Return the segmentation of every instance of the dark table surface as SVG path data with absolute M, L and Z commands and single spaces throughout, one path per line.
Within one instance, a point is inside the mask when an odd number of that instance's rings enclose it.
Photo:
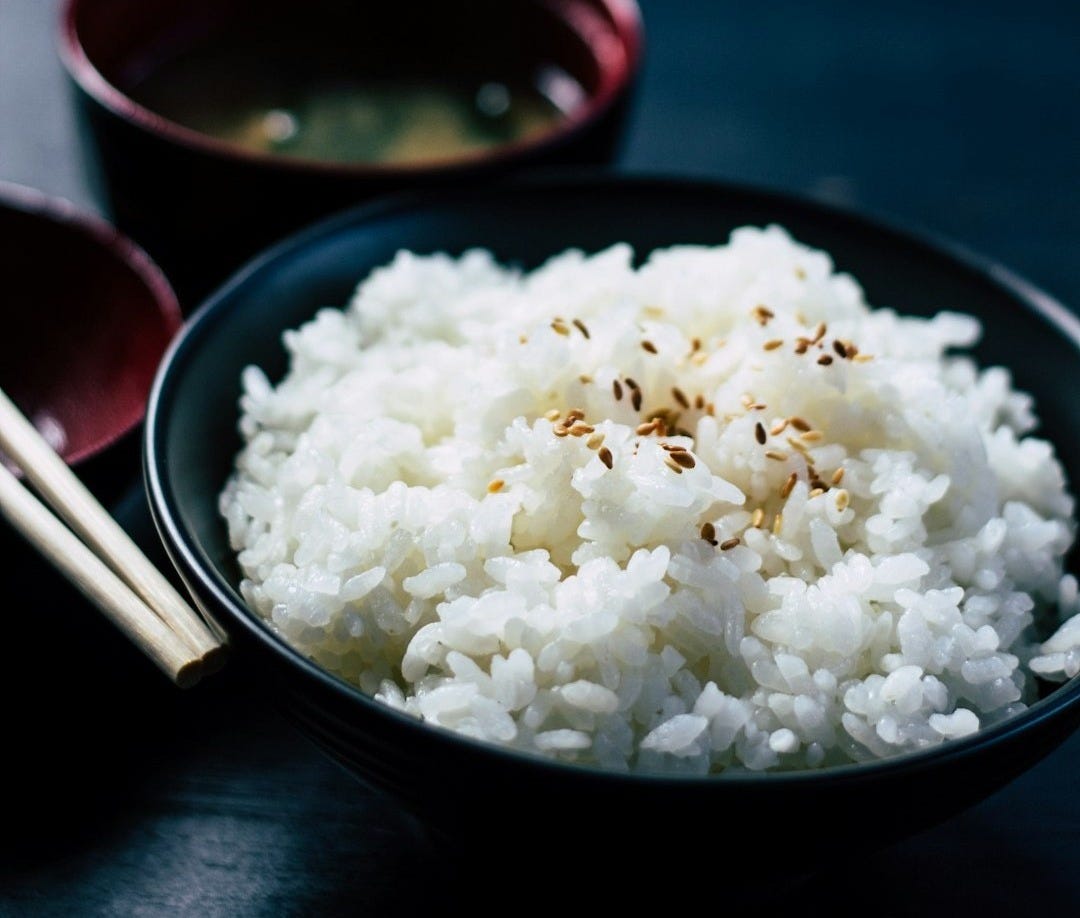
M 422 831 L 388 801 L 339 770 L 290 728 L 246 680 L 242 661 L 192 693 L 175 692 L 44 567 L 0 531 L 9 601 L 0 610 L 9 627 L 1 686 L 5 715 L 0 761 L 0 914 L 404 914 L 410 903 L 454 914 L 463 903 L 443 891 L 435 851 Z M 647 64 L 621 167 L 766 184 L 852 205 L 951 236 L 1004 262 L 1077 309 L 1080 294 L 1080 3 L 919 0 L 890 4 L 853 0 L 756 4 L 724 0 L 642 0 L 648 36 Z M 1080 911 L 1080 734 L 1027 774 L 976 808 L 901 843 L 873 853 L 861 838 L 837 854 L 836 867 L 789 892 L 814 913 L 940 914 Z M 97 209 L 82 168 L 64 80 L 52 47 L 56 0 L 0 0 L 0 179 L 28 184 Z M 157 551 L 133 456 L 128 483 L 109 498 L 115 513 L 141 543 Z M 867 837 L 882 818 L 868 814 Z

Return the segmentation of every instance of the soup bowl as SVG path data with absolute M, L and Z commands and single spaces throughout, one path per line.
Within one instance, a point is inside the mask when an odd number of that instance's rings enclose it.
M 618 241 L 631 242 L 639 258 L 656 248 L 679 243 L 721 244 L 737 225 L 781 223 L 799 240 L 830 252 L 839 268 L 859 277 L 871 303 L 902 304 L 906 313 L 932 315 L 944 304 L 980 317 L 986 333 L 976 352 L 981 363 L 1010 365 L 1019 388 L 1032 392 L 1071 481 L 1080 480 L 1080 406 L 1060 380 L 1074 378 L 1080 358 L 1080 324 L 1061 305 L 1003 268 L 942 244 L 843 211 L 775 193 L 731 186 L 650 179 L 586 178 L 511 183 L 497 188 L 395 200 L 356 210 L 302 233 L 251 264 L 205 303 L 166 358 L 151 397 L 144 466 L 153 512 L 167 549 L 188 584 L 232 631 L 239 653 L 256 662 L 263 682 L 307 735 L 362 779 L 387 791 L 443 834 L 513 850 L 544 845 L 687 858 L 696 847 L 687 841 L 696 830 L 723 832 L 748 842 L 724 861 L 750 870 L 796 871 L 847 847 L 880 845 L 949 817 L 1000 787 L 1052 750 L 1080 723 L 1080 680 L 1073 679 L 1007 721 L 934 748 L 882 761 L 787 773 L 732 772 L 706 777 L 611 773 L 511 751 L 426 725 L 377 702 L 294 650 L 245 604 L 217 500 L 241 443 L 237 434 L 239 381 L 244 366 L 258 363 L 274 381 L 286 370 L 280 334 L 310 318 L 320 306 L 345 303 L 359 280 L 400 251 L 458 253 L 476 246 L 489 247 L 500 261 L 532 267 L 570 246 L 594 252 Z M 798 848 L 798 864 L 760 858 L 761 845 L 780 838 Z M 696 849 L 706 862 L 717 853 L 707 845 Z
M 151 4 L 134 0 L 66 0 L 59 43 L 88 141 L 85 145 L 116 224 L 140 242 L 160 262 L 186 301 L 192 301 L 260 248 L 314 218 L 381 192 L 492 177 L 530 166 L 574 163 L 601 164 L 614 156 L 641 56 L 642 25 L 634 0 L 474 0 L 461 4 L 424 0 L 402 4 L 375 4 L 320 0 L 302 4 L 286 0 L 165 0 Z M 548 128 L 473 151 L 440 156 L 434 139 L 430 157 L 421 151 L 408 162 L 338 158 L 330 148 L 316 158 L 251 149 L 191 121 L 145 90 L 156 82 L 188 105 L 193 97 L 214 111 L 246 92 L 270 93 L 268 104 L 289 107 L 289 92 L 313 79 L 332 89 L 351 80 L 459 83 L 475 92 L 489 91 L 487 105 L 506 105 L 501 86 L 524 86 L 539 93 L 561 113 Z M 168 87 L 169 74 L 196 83 Z M 354 133 L 373 130 L 361 119 Z

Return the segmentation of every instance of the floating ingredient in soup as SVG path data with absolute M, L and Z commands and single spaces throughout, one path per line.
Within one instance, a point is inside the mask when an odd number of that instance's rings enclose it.
M 260 71 L 244 56 L 239 63 L 224 53 L 182 56 L 156 69 L 130 91 L 137 102 L 180 125 L 256 153 L 272 154 L 311 160 L 366 163 L 413 163 L 456 159 L 489 148 L 536 136 L 552 128 L 585 93 L 563 72 L 542 73 L 535 86 L 497 81 L 419 78 L 349 77 L 326 73 L 287 78 Z M 545 91 L 548 84 L 558 87 L 558 96 Z

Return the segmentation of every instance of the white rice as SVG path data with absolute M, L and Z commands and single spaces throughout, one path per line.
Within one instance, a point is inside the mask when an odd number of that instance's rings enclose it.
M 929 321 L 868 307 L 856 281 L 776 227 L 739 229 L 723 248 L 678 247 L 656 252 L 637 270 L 625 244 L 590 257 L 569 251 L 529 275 L 498 266 L 487 252 L 419 257 L 405 252 L 363 281 L 347 311 L 327 309 L 285 338 L 292 369 L 276 388 L 253 366 L 244 373 L 241 430 L 246 443 L 220 503 L 244 576 L 242 595 L 283 637 L 321 665 L 393 707 L 469 736 L 609 769 L 705 773 L 730 769 L 802 768 L 873 759 L 935 745 L 1015 714 L 1035 695 L 1029 671 L 1057 681 L 1080 673 L 1080 615 L 1040 647 L 1032 636 L 1036 618 L 1052 627 L 1080 610 L 1076 579 L 1062 570 L 1075 527 L 1062 471 L 1048 442 L 1024 436 L 1035 424 L 1030 397 L 1012 390 L 1009 372 L 945 353 L 974 343 L 980 326 L 970 317 L 944 312 Z M 662 411 L 668 430 L 635 432 Z

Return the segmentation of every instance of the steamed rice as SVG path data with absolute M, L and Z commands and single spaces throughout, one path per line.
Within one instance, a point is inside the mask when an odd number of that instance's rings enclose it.
M 1073 503 L 1049 443 L 1025 435 L 1036 425 L 1030 398 L 1012 389 L 1009 372 L 946 353 L 976 341 L 980 325 L 970 317 L 944 312 L 929 320 L 869 308 L 855 279 L 834 271 L 830 259 L 772 228 L 737 230 L 726 247 L 677 247 L 653 253 L 639 270 L 625 244 L 591 256 L 569 251 L 529 275 L 500 266 L 483 250 L 455 258 L 404 253 L 361 283 L 347 311 L 327 309 L 284 339 L 292 367 L 276 388 L 253 366 L 244 373 L 241 430 L 246 443 L 220 503 L 243 574 L 243 597 L 289 642 L 329 670 L 397 709 L 472 737 L 611 769 L 706 773 L 731 768 L 804 768 L 883 757 L 940 744 L 1017 713 L 1035 696 L 1030 671 L 1057 681 L 1080 673 L 1080 615 L 1040 647 L 1033 623 L 1054 627 L 1079 610 L 1076 579 L 1062 570 L 1074 532 Z

